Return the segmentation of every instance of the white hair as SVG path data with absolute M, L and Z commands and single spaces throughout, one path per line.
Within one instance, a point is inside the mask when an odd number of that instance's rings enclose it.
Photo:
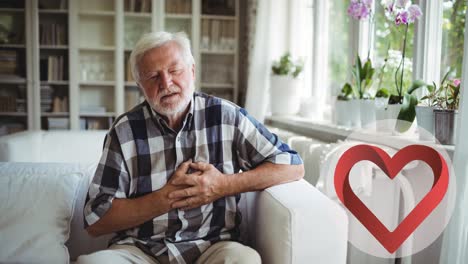
M 161 46 L 171 41 L 173 41 L 178 44 L 181 50 L 183 58 L 188 66 L 196 63 L 191 52 L 190 41 L 187 36 L 184 32 L 172 33 L 162 31 L 160 32 L 153 32 L 144 34 L 136 44 L 134 49 L 132 51 L 129 60 L 130 65 L 134 79 L 138 82 L 140 81 L 139 71 L 138 67 L 145 53 L 150 50 Z

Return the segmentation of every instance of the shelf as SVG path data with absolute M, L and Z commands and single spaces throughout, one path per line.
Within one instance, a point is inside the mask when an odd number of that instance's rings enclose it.
M 68 49 L 68 45 L 40 45 L 40 49 L 44 49 L 57 50 L 64 50 Z
M 115 47 L 113 46 L 96 46 L 92 47 L 80 47 L 80 50 L 85 51 L 114 51 L 115 49 Z
M 236 17 L 234 16 L 215 15 L 201 15 L 201 18 L 204 19 L 208 19 L 225 20 L 230 20 L 235 21 L 236 19 Z
M 23 112 L 0 112 L 0 116 L 9 116 L 22 117 L 26 117 L 27 115 L 27 113 Z
M 201 88 L 206 88 L 223 89 L 230 89 L 234 87 L 234 85 L 230 83 L 201 83 Z
M 24 48 L 27 47 L 23 44 L 0 44 L 0 48 Z
M 80 115 L 80 117 L 111 117 L 115 116 L 115 113 L 113 112 L 98 113 L 94 113 L 90 112 L 91 113 L 81 112 Z
M 150 19 L 151 17 L 151 13 L 145 13 L 129 12 L 125 12 L 125 17 L 132 18 L 146 18 Z
M 115 85 L 115 81 L 81 81 L 79 84 L 79 85 L 84 86 L 113 86 Z
M 69 81 L 61 80 L 53 80 L 49 81 L 41 81 L 41 85 L 69 85 Z
M 234 50 L 200 50 L 201 54 L 214 55 L 234 55 L 236 54 Z
M 130 87 L 138 87 L 136 83 L 137 82 L 127 82 L 129 81 L 125 82 L 125 86 Z
M 81 16 L 103 16 L 108 17 L 116 15 L 114 11 L 100 11 L 88 10 L 86 11 L 80 11 L 79 14 Z
M 15 12 L 19 13 L 20 12 L 24 12 L 25 9 L 23 8 L 0 8 L 0 12 Z
M 168 19 L 192 19 L 192 15 L 190 14 L 181 14 L 169 13 L 165 15 L 165 18 Z
M 68 14 L 68 10 L 64 9 L 39 9 L 39 14 Z
M 40 114 L 42 115 L 40 116 L 47 117 L 65 117 L 69 116 L 69 112 L 44 112 Z
M 1 73 L 0 76 L 0 83 L 9 84 L 26 84 L 26 80 L 21 78 L 15 79 L 4 79 L 4 76 L 1 76 Z

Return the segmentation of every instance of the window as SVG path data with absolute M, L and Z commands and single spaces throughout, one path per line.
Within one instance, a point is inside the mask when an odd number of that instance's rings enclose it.
M 462 69 L 464 39 L 465 23 L 465 19 L 467 8 L 467 4 L 466 0 L 444 0 L 443 6 L 442 49 L 441 72 L 441 76 L 443 76 L 450 70 L 452 71 L 449 77 L 461 77 Z
M 350 68 L 349 56 L 350 52 L 349 48 L 350 38 L 350 19 L 348 15 L 346 15 L 349 2 L 348 0 L 331 0 L 329 6 L 329 30 L 328 67 L 329 67 L 328 74 L 328 87 L 330 87 L 331 95 L 337 95 L 343 85 L 348 79 Z
M 405 25 L 396 26 L 394 22 L 388 19 L 385 14 L 383 6 L 380 3 L 380 1 L 376 1 L 375 6 L 375 18 L 374 57 L 374 65 L 379 68 L 377 74 L 378 77 L 383 77 L 374 83 L 377 87 L 373 87 L 376 89 L 385 88 L 389 90 L 391 94 L 396 94 L 395 79 L 395 73 L 401 61 L 405 31 Z M 412 81 L 412 70 L 414 34 L 415 23 L 409 25 L 406 45 L 404 69 L 405 70 L 403 87 L 407 89 L 410 85 Z M 382 66 L 387 58 L 387 62 L 381 73 Z

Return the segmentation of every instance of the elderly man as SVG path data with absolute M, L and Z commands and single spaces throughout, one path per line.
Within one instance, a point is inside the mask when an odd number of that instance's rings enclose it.
M 84 212 L 86 230 L 93 236 L 116 233 L 108 249 L 79 257 L 78 263 L 261 263 L 260 257 L 256 251 L 238 242 L 241 217 L 238 207 L 241 192 L 262 190 L 273 185 L 297 180 L 303 177 L 304 171 L 300 157 L 243 109 L 230 102 L 201 93 L 194 93 L 195 65 L 190 48 L 190 43 L 184 34 L 161 32 L 145 34 L 138 42 L 130 57 L 134 77 L 145 96 L 146 100 L 118 118 L 106 136 L 103 153 L 88 192 Z

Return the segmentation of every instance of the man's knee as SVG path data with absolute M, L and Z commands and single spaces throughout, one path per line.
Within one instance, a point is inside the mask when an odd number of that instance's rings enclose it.
M 235 243 L 230 243 L 230 245 L 226 247 L 224 247 L 222 251 L 222 255 L 224 255 L 224 259 L 225 259 L 224 263 L 230 263 L 234 264 L 237 263 L 242 264 L 240 263 L 253 264 L 260 264 L 261 262 L 261 258 L 258 252 L 252 248 L 241 244 L 239 243 L 233 242 Z
M 112 261 L 115 257 L 115 253 L 110 250 L 101 250 L 88 255 L 83 255 L 79 256 L 76 262 L 76 264 L 90 264 L 107 263 L 111 263 L 108 261 Z

